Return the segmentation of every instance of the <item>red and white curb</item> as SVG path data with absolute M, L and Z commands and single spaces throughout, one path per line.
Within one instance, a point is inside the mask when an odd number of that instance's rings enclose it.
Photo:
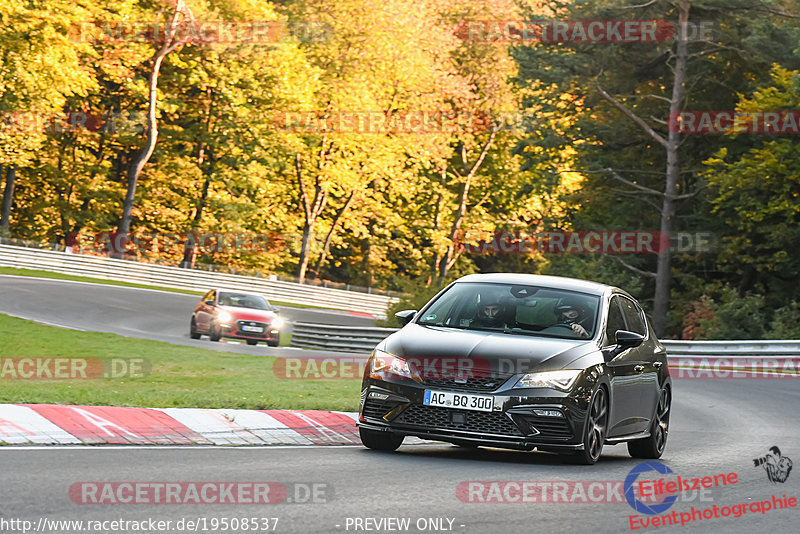
M 357 413 L 310 410 L 261 410 L 170 408 L 165 409 L 91 406 L 0 404 L 0 444 L 18 445 L 41 444 L 63 444 L 208 445 L 352 445 L 361 443 L 355 423 Z

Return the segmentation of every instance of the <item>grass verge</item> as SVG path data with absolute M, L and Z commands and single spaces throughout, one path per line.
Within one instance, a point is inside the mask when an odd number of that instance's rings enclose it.
M 223 352 L 175 345 L 162 342 L 129 338 L 114 334 L 75 331 L 48 326 L 0 314 L 0 403 L 68 404 L 146 407 L 179 407 L 269 409 L 312 409 L 358 411 L 360 379 L 319 380 L 281 379 L 273 374 L 274 357 Z M 30 379 L 14 378 L 11 370 L 17 362 L 6 358 L 97 358 L 109 365 L 114 359 L 143 358 L 151 369 L 145 376 L 116 378 L 58 379 Z

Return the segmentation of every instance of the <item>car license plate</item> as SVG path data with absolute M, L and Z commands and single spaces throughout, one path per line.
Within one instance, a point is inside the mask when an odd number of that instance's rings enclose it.
M 429 406 L 436 406 L 469 410 L 484 411 L 492 411 L 493 407 L 493 397 L 481 395 L 463 394 L 451 392 L 445 392 L 429 390 L 425 390 L 424 400 L 423 404 Z
M 263 332 L 263 328 L 255 326 L 244 325 L 240 328 L 244 331 L 251 332 L 256 332 L 260 333 Z

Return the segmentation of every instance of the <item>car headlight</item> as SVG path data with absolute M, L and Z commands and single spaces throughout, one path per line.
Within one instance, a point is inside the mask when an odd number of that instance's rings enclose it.
M 217 316 L 220 321 L 224 323 L 226 323 L 232 320 L 232 315 L 228 312 L 224 310 L 219 310 Z
M 369 370 L 369 374 L 370 378 L 379 379 L 384 379 L 391 375 L 402 377 L 421 382 L 419 374 L 407 361 L 383 351 L 376 349 L 373 353 Z
M 569 391 L 576 381 L 582 370 L 559 370 L 553 371 L 530 373 L 525 375 L 515 384 L 514 388 L 552 388 L 564 391 Z
M 284 326 L 284 322 L 280 317 L 276 317 L 271 321 L 270 326 L 271 328 L 278 329 L 282 328 Z

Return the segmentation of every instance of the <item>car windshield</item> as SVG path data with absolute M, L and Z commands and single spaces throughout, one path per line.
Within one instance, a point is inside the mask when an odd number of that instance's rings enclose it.
M 273 310 L 267 300 L 260 296 L 254 295 L 226 292 L 224 292 L 219 294 L 219 304 L 222 306 L 226 306 L 257 309 L 260 310 Z
M 573 339 L 593 337 L 595 332 L 600 298 L 595 295 L 544 287 L 507 284 L 473 283 L 456 283 L 424 311 L 418 318 L 417 324 L 470 330 L 493 331 L 522 335 L 538 335 Z

